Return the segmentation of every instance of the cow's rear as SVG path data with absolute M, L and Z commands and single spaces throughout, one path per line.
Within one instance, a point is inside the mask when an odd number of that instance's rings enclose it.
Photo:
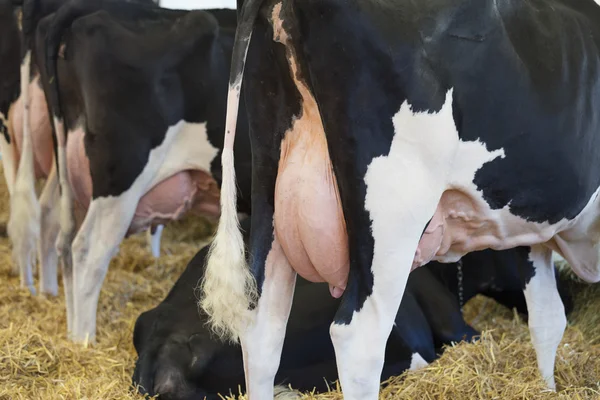
M 241 12 L 229 94 L 228 122 L 234 121 L 242 80 L 247 91 L 253 150 L 253 219 L 250 243 L 251 265 L 248 269 L 234 211 L 235 176 L 230 152 L 224 155 L 223 213 L 208 262 L 203 304 L 218 332 L 242 338 L 250 398 L 268 398 L 281 349 L 296 272 L 314 280 L 328 280 L 336 297 L 344 289 L 342 301 L 331 330 L 344 395 L 354 399 L 376 399 L 385 346 L 410 271 L 431 260 L 453 261 L 474 250 L 529 246 L 526 266 L 535 272 L 521 278 L 530 313 L 529 324 L 542 378 L 553 388 L 554 356 L 567 322 L 552 267 L 551 252 L 557 249 L 583 278 L 596 282 L 600 276 L 597 244 L 600 238 L 598 207 L 600 123 L 594 112 L 600 103 L 600 8 L 590 0 L 572 3 L 555 0 L 535 5 L 530 2 L 453 2 L 301 1 L 246 1 Z M 229 123 L 225 135 L 226 148 L 231 147 L 236 124 Z M 247 55 L 246 80 L 242 78 L 251 33 L 254 38 Z

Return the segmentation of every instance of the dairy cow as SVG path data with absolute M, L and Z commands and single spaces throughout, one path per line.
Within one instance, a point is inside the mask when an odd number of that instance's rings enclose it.
M 56 9 L 63 3 L 59 0 L 21 1 L 3 1 L 0 5 L 0 17 L 2 21 L 0 28 L 0 71 L 0 151 L 2 155 L 3 171 L 10 198 L 10 215 L 7 228 L 13 247 L 13 273 L 20 273 L 21 285 L 35 293 L 32 272 L 38 250 L 40 263 L 40 292 L 56 296 L 58 289 L 56 282 L 56 260 L 52 236 L 56 229 L 56 214 L 51 212 L 52 198 L 57 187 L 51 176 L 52 164 L 52 137 L 45 99 L 39 83 L 39 75 L 35 61 L 31 59 L 31 31 L 41 16 Z M 35 190 L 35 178 L 49 177 L 41 195 L 41 209 Z M 40 231 L 45 232 L 40 239 Z
M 42 82 L 50 104 L 57 147 L 61 221 L 57 245 L 63 268 L 69 330 L 71 339 L 81 342 L 95 339 L 98 296 L 111 258 L 117 250 L 122 239 L 128 235 L 182 216 L 189 210 L 211 217 L 219 217 L 220 150 L 225 119 L 227 81 L 236 20 L 235 10 L 190 11 L 169 10 L 135 4 L 83 0 L 69 2 L 55 13 L 42 20 L 38 27 L 36 48 L 42 61 Z M 240 175 L 241 191 L 248 193 L 248 199 L 241 197 L 237 205 L 241 213 L 249 213 L 250 169 L 249 143 L 241 140 L 238 168 L 248 171 Z M 240 126 L 246 125 L 245 117 L 240 117 Z
M 396 317 L 397 324 L 388 339 L 382 381 L 405 370 L 421 367 L 437 358 L 443 351 L 443 346 L 462 340 L 470 340 L 478 333 L 463 321 L 461 306 L 479 293 L 495 299 L 508 307 L 515 308 L 526 317 L 527 309 L 519 275 L 523 271 L 530 274 L 534 270 L 527 264 L 527 248 L 519 248 L 499 252 L 488 250 L 468 254 L 459 262 L 448 265 L 432 262 L 418 269 L 409 277 L 405 293 Z M 167 296 L 158 306 L 141 314 L 134 325 L 133 341 L 138 356 L 132 382 L 142 392 L 173 400 L 200 398 L 219 398 L 218 394 L 236 393 L 239 387 L 245 391 L 242 355 L 239 345 L 221 342 L 211 336 L 205 313 L 198 314 L 196 285 L 203 277 L 208 247 L 205 247 L 192 259 Z M 282 359 L 275 380 L 278 385 L 291 384 L 293 388 L 303 391 L 317 390 L 324 391 L 338 379 L 334 351 L 329 335 L 329 325 L 340 303 L 340 299 L 331 298 L 326 283 L 311 284 L 300 278 L 296 284 L 295 294 L 282 351 Z M 565 281 L 558 278 L 559 290 L 568 314 L 572 308 L 572 298 Z M 242 224 L 245 243 L 248 237 L 250 222 L 247 218 Z
M 567 323 L 552 267 L 552 250 L 557 251 L 580 277 L 592 283 L 600 279 L 599 251 L 600 121 L 600 8 L 593 0 L 451 0 L 431 1 L 249 0 L 241 4 L 229 90 L 229 103 L 223 155 L 222 212 L 217 233 L 209 253 L 201 303 L 216 333 L 242 341 L 249 399 L 270 399 L 297 275 L 313 281 L 327 281 L 334 297 L 343 297 L 330 330 L 345 399 L 377 399 L 386 343 L 410 272 L 431 260 L 452 262 L 475 250 L 528 247 L 528 263 L 534 273 L 521 275 L 529 314 L 528 322 L 540 372 L 548 388 L 555 388 L 554 369 L 556 351 Z M 250 239 L 251 262 L 246 261 L 235 212 L 234 157 L 232 152 L 238 103 L 246 101 L 253 155 L 252 224 Z M 242 84 L 246 95 L 239 98 Z
M 58 290 L 57 279 L 57 262 L 55 243 L 58 230 L 58 187 L 55 170 L 52 132 L 46 100 L 41 85 L 34 46 L 35 30 L 40 19 L 60 8 L 67 0 L 3 0 L 0 4 L 0 17 L 3 21 L 0 30 L 2 45 L 0 49 L 0 134 L 0 152 L 3 156 L 3 170 L 10 197 L 10 214 L 8 230 L 12 245 L 14 273 L 20 273 L 21 285 L 35 294 L 32 270 L 36 263 L 36 251 L 40 266 L 40 293 L 56 295 Z M 157 256 L 161 227 L 150 241 L 153 245 L 152 251 Z M 47 179 L 38 200 L 34 182 L 39 179 Z M 119 0 L 125 2 L 154 4 L 153 0 Z

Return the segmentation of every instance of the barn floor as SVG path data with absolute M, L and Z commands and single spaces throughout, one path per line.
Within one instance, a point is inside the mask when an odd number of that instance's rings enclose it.
M 124 241 L 118 256 L 113 260 L 100 298 L 98 344 L 90 348 L 74 345 L 65 340 L 66 321 L 62 295 L 53 299 L 31 296 L 19 287 L 18 278 L 8 276 L 11 262 L 8 242 L 4 233 L 8 207 L 8 195 L 2 178 L 0 182 L 0 399 L 141 399 L 130 391 L 131 375 L 135 359 L 132 337 L 133 326 L 138 315 L 162 300 L 189 260 L 206 239 L 211 229 L 201 220 L 173 224 L 163 233 L 162 256 L 157 262 L 147 250 L 143 234 Z M 568 330 L 560 347 L 557 362 L 558 394 L 545 392 L 537 375 L 534 354 L 526 327 L 512 312 L 495 305 L 491 300 L 476 298 L 466 306 L 467 320 L 480 330 L 490 329 L 477 344 L 461 344 L 448 349 L 441 359 L 424 370 L 391 380 L 381 397 L 388 399 L 503 399 L 600 399 L 600 285 L 588 286 L 573 282 L 580 292 L 576 299 L 576 309 L 570 318 Z M 341 394 L 332 387 L 332 393 L 306 396 L 312 399 L 341 399 Z

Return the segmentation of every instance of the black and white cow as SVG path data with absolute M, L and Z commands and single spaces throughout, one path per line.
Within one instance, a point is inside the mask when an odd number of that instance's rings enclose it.
M 7 229 L 13 246 L 13 273 L 20 273 L 22 286 L 35 293 L 32 270 L 36 263 L 36 251 L 40 266 L 40 293 L 56 295 L 58 290 L 57 277 L 57 261 L 55 242 L 58 230 L 58 184 L 55 172 L 52 131 L 46 99 L 41 86 L 36 55 L 33 51 L 36 27 L 40 19 L 58 10 L 67 0 L 13 0 L 9 2 L 4 0 L 0 6 L 0 17 L 3 21 L 0 31 L 3 44 L 0 48 L 0 125 L 0 151 L 2 155 L 3 169 L 10 197 L 10 216 Z M 36 196 L 35 183 L 36 179 L 46 179 L 40 198 Z M 124 2 L 154 4 L 153 0 L 118 0 Z M 151 242 L 157 243 L 157 234 Z
M 225 122 L 227 81 L 236 20 L 235 10 L 190 11 L 169 10 L 133 4 L 119 4 L 106 0 L 69 2 L 56 13 L 43 19 L 38 26 L 36 48 L 44 60 L 42 80 L 53 114 L 58 156 L 58 174 L 61 192 L 60 209 L 60 228 L 57 245 L 62 264 L 70 336 L 75 341 L 95 340 L 98 296 L 110 261 L 125 236 L 181 216 L 190 209 L 215 218 L 219 215 L 220 150 L 223 144 L 222 133 Z M 249 214 L 250 166 L 251 157 L 247 138 L 236 145 L 239 155 L 240 182 L 241 191 L 248 194 L 237 202 L 240 212 Z M 241 114 L 240 125 L 246 126 L 245 113 Z
M 10 216 L 7 227 L 13 247 L 13 273 L 20 273 L 21 285 L 35 292 L 33 283 L 32 268 L 35 263 L 37 250 L 40 261 L 40 292 L 56 296 L 58 289 L 56 282 L 56 258 L 53 244 L 47 235 L 40 237 L 41 230 L 52 234 L 56 214 L 52 212 L 52 195 L 56 190 L 56 186 L 50 178 L 41 193 L 41 207 L 35 192 L 35 179 L 50 176 L 52 168 L 52 138 L 46 103 L 39 81 L 39 75 L 35 60 L 31 60 L 32 40 L 32 31 L 42 16 L 55 10 L 62 4 L 64 0 L 27 0 L 3 1 L 0 7 L 1 26 L 0 69 L 0 139 L 0 152 L 2 156 L 3 170 L 10 198 Z
M 448 265 L 432 262 L 416 270 L 409 277 L 405 293 L 396 317 L 399 324 L 395 325 L 388 340 L 382 381 L 407 369 L 420 367 L 434 360 L 443 350 L 442 346 L 465 339 L 470 341 L 477 333 L 463 321 L 459 299 L 466 302 L 480 292 L 525 315 L 527 311 L 519 275 L 520 271 L 533 272 L 532 267 L 525 264 L 528 254 L 525 247 L 499 252 L 488 250 L 468 254 L 458 263 Z M 140 392 L 171 399 L 218 398 L 217 393 L 226 394 L 240 387 L 244 392 L 244 375 L 242 357 L 239 345 L 220 342 L 210 334 L 205 313 L 198 315 L 196 286 L 203 276 L 208 247 L 204 247 L 190 262 L 165 299 L 156 307 L 141 314 L 135 324 L 133 339 L 138 358 L 133 376 L 133 384 L 141 386 Z M 330 296 L 326 284 L 309 284 L 301 278 L 297 283 L 279 369 L 275 379 L 276 384 L 289 384 L 302 391 L 316 390 L 324 391 L 330 383 L 338 379 L 334 351 L 329 335 L 329 326 L 341 301 Z M 568 313 L 572 308 L 572 300 L 565 282 L 559 279 L 557 283 Z M 241 223 L 246 243 L 251 222 L 247 218 Z M 459 270 L 464 278 L 459 282 Z
M 590 282 L 599 281 L 600 197 L 600 17 L 600 8 L 593 0 L 444 0 L 438 1 L 318 0 L 249 0 L 241 6 L 230 81 L 228 114 L 223 155 L 222 214 L 208 260 L 201 305 L 206 310 L 217 333 L 242 340 L 249 399 L 270 399 L 297 275 L 329 283 L 333 297 L 343 296 L 330 330 L 342 387 L 347 399 L 377 399 L 386 344 L 410 271 L 432 260 L 454 262 L 469 252 L 490 248 L 498 250 L 527 245 L 533 274 L 523 275 L 531 335 L 540 372 L 548 387 L 555 388 L 554 371 L 555 355 L 567 322 L 552 268 L 552 250 L 557 251 L 580 277 Z M 248 265 L 236 220 L 233 146 L 238 102 L 243 82 L 253 151 L 252 223 Z

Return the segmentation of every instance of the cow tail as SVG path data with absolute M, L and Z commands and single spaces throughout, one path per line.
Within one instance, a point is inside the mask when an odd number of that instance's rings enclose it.
M 80 0 L 74 0 L 67 3 L 58 9 L 54 15 L 48 29 L 45 42 L 45 62 L 49 91 L 49 98 L 53 115 L 54 127 L 57 140 L 59 146 L 66 144 L 66 132 L 64 128 L 62 109 L 60 99 L 59 84 L 57 70 L 57 62 L 59 53 L 59 49 L 62 39 L 63 33 L 72 23 L 79 16 L 87 12 L 91 4 L 98 6 L 102 1 L 93 1 L 88 4 Z
M 64 33 L 76 18 L 84 13 L 86 8 L 83 0 L 76 0 L 68 2 L 56 11 L 50 23 L 46 33 L 44 51 L 46 79 L 48 88 L 48 107 L 52 114 L 56 146 L 55 158 L 60 188 L 60 233 L 57 239 L 57 249 L 60 258 L 69 258 L 70 246 L 75 230 L 75 223 L 73 213 L 73 196 L 68 177 L 68 170 L 66 149 L 67 143 L 67 132 L 64 120 L 59 87 L 59 77 L 57 71 L 57 65 L 60 47 Z M 87 2 L 97 4 L 102 0 Z
M 88 14 L 96 10 L 100 10 L 105 2 L 102 0 L 72 0 L 67 2 L 56 11 L 48 27 L 45 39 L 45 70 L 47 78 L 49 108 L 52 114 L 53 124 L 57 146 L 56 159 L 60 180 L 60 184 L 63 188 L 67 183 L 66 178 L 66 174 L 61 173 L 61 169 L 66 169 L 66 149 L 67 133 L 63 118 L 63 111 L 60 97 L 59 82 L 59 77 L 57 71 L 57 65 L 59 54 L 59 50 L 64 33 L 78 17 Z
M 246 262 L 244 240 L 240 229 L 236 204 L 236 183 L 233 151 L 241 88 L 245 62 L 255 20 L 263 0 L 247 0 L 243 5 L 238 21 L 233 50 L 228 93 L 224 145 L 222 156 L 222 180 L 220 200 L 221 212 L 217 231 L 209 249 L 204 276 L 201 287 L 200 307 L 207 313 L 212 331 L 221 338 L 236 342 L 247 325 L 253 322 L 252 309 L 258 298 L 256 281 Z

